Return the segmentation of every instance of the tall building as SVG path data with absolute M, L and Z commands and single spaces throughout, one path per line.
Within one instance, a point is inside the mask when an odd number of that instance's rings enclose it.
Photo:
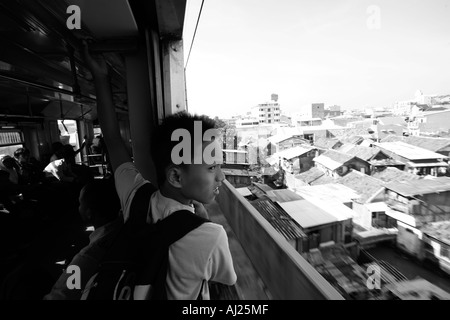
M 278 94 L 271 94 L 271 101 L 260 104 L 252 108 L 252 112 L 253 116 L 259 120 L 259 123 L 270 124 L 279 123 L 281 114 L 280 105 L 278 102 Z
M 318 118 L 323 119 L 325 115 L 324 104 L 325 103 L 313 103 L 311 109 L 311 117 L 314 118 Z

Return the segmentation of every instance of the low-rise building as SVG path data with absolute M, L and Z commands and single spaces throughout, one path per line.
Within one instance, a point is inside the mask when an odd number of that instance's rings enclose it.
M 422 248 L 422 233 L 421 228 L 428 223 L 450 220 L 450 178 L 446 177 L 438 177 L 439 178 L 403 181 L 387 183 L 385 186 L 385 201 L 389 209 L 385 212 L 387 223 L 395 222 L 398 228 L 397 245 L 401 249 L 410 254 L 420 259 L 424 259 L 424 252 Z
M 423 235 L 422 239 L 424 252 L 423 258 L 428 260 L 437 264 L 441 270 L 445 271 L 448 274 L 450 274 L 450 221 L 442 221 L 440 222 L 435 222 L 424 225 L 421 229 Z
M 297 174 L 306 171 L 310 168 L 314 166 L 313 160 L 317 154 L 317 149 L 306 145 L 301 145 L 278 152 L 265 159 L 272 166 L 281 164 L 282 168 L 288 172 L 292 174 Z
M 370 173 L 370 166 L 368 162 L 361 159 L 357 157 L 333 150 L 329 150 L 313 159 L 315 166 L 324 171 L 328 176 L 336 178 L 343 176 L 352 169 L 360 171 L 364 173 Z
M 450 138 L 429 137 L 419 136 L 393 136 L 391 135 L 381 140 L 381 142 L 389 142 L 402 141 L 408 144 L 441 154 L 445 156 L 450 156 Z
M 384 152 L 394 159 L 403 162 L 405 165 L 405 170 L 412 173 L 423 176 L 425 175 L 442 176 L 446 174 L 448 166 L 448 157 L 428 150 L 411 145 L 401 141 L 392 142 L 374 143 L 378 147 Z

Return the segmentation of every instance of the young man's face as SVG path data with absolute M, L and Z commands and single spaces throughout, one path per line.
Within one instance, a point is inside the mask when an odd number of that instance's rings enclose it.
M 184 169 L 181 172 L 181 192 L 185 198 L 195 200 L 205 204 L 211 203 L 219 193 L 219 189 L 225 177 L 221 169 L 222 159 L 222 149 L 220 145 L 216 140 L 211 142 L 203 142 L 203 151 L 209 144 L 214 144 L 214 148 L 215 152 L 220 152 L 220 159 L 211 164 L 207 164 L 203 158 L 203 164 L 192 164 L 186 165 Z M 214 152 L 212 156 L 215 156 Z

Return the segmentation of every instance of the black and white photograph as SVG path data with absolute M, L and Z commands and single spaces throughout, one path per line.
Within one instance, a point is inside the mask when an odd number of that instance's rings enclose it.
M 299 301 L 312 300 L 450 300 L 450 0 L 0 0 L 0 301 L 36 301 L 65 300 L 146 300 L 166 318 L 284 318 L 302 308 Z

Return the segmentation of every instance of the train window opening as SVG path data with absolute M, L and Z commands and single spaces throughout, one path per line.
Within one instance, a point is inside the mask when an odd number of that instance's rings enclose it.
M 0 130 L 0 154 L 8 155 L 12 156 L 17 149 L 24 147 L 24 141 L 22 132 L 18 130 Z
M 59 138 L 60 141 L 63 145 L 68 144 L 72 145 L 74 148 L 74 150 L 78 150 L 80 148 L 81 144 L 79 140 L 77 121 L 73 120 L 58 120 Z M 76 163 L 82 163 L 81 156 L 79 152 L 76 156 Z

